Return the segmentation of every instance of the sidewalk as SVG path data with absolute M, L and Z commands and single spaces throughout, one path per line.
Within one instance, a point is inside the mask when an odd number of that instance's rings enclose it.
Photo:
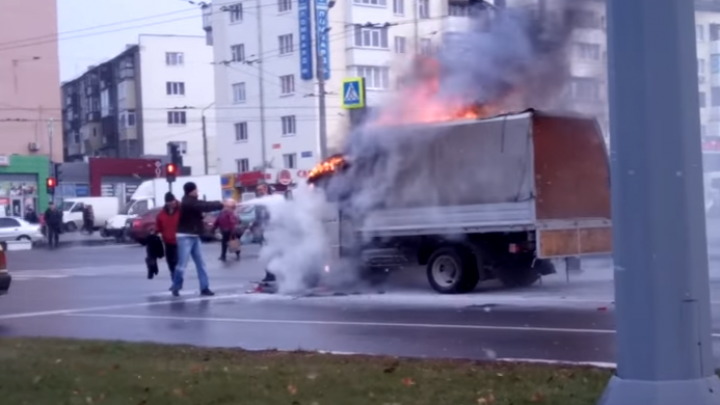
M 89 235 L 78 232 L 71 233 L 64 233 L 59 236 L 59 247 L 76 246 L 99 246 L 109 244 L 117 243 L 114 238 L 102 238 L 98 232 L 94 233 L 93 235 Z M 47 239 L 35 242 L 33 245 L 38 246 L 47 246 Z

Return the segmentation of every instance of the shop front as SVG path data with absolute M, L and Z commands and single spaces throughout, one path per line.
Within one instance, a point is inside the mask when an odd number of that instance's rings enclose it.
M 42 212 L 47 206 L 49 199 L 45 186 L 45 182 L 49 175 L 50 164 L 48 158 L 43 156 L 0 155 L 0 216 L 16 216 L 23 217 L 31 210 Z

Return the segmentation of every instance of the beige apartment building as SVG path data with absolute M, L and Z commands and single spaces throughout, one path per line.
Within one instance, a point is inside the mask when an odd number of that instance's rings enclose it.
M 52 149 L 53 161 L 61 162 L 63 155 L 60 84 L 59 72 L 57 6 L 56 0 L 25 0 L 21 1 L 0 1 L 0 166 L 7 168 L 11 164 L 10 156 L 17 155 L 47 157 Z M 50 122 L 54 120 L 54 135 L 51 149 L 48 135 Z

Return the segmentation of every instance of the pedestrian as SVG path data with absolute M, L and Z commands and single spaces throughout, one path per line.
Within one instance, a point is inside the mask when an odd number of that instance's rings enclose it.
M 201 252 L 201 237 L 204 231 L 203 213 L 223 210 L 224 204 L 219 201 L 210 202 L 199 200 L 197 185 L 192 182 L 186 182 L 183 187 L 184 195 L 180 203 L 178 225 L 177 230 L 178 262 L 176 267 L 172 292 L 173 296 L 179 296 L 179 292 L 183 285 L 183 276 L 191 257 L 196 268 L 200 285 L 200 293 L 204 296 L 216 295 L 210 290 L 206 266 Z
M 178 261 L 177 229 L 180 215 L 179 210 L 179 204 L 175 197 L 172 193 L 169 192 L 164 195 L 165 204 L 163 208 L 157 215 L 155 227 L 155 232 L 161 237 L 165 247 L 164 251 L 166 260 L 170 274 L 171 281 L 174 281 L 175 273 Z M 172 291 L 173 286 L 169 287 Z
M 50 202 L 49 206 L 44 213 L 44 218 L 49 248 L 54 248 L 58 247 L 59 241 L 59 235 L 62 229 L 63 223 L 63 213 L 55 206 L 54 202 Z
M 225 207 L 219 214 L 215 222 L 215 228 L 219 229 L 221 233 L 221 254 L 219 260 L 226 261 L 227 251 L 231 241 L 235 241 L 237 238 L 237 231 L 238 219 L 235 211 L 236 209 L 236 204 L 234 200 L 226 200 Z M 236 259 L 240 259 L 240 249 L 235 250 L 236 255 Z
M 83 211 L 83 229 L 91 236 L 94 232 L 94 213 L 92 205 L 85 205 Z
M 29 205 L 26 209 L 26 213 L 24 219 L 28 222 L 32 224 L 36 224 L 40 222 L 39 218 L 34 208 L 30 206 Z

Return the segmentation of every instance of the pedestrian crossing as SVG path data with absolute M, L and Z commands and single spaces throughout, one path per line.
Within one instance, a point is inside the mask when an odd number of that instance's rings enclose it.
M 123 276 L 128 275 L 139 276 L 145 276 L 145 270 L 143 267 L 123 265 L 124 266 L 112 266 L 92 267 L 48 270 L 28 270 L 12 272 L 13 281 L 24 281 L 48 279 L 59 279 L 75 277 L 91 277 L 114 276 Z

